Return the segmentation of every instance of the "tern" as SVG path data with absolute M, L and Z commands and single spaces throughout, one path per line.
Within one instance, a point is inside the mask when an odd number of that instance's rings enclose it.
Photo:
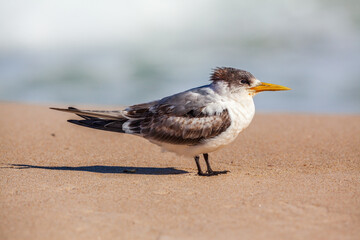
M 213 171 L 210 165 L 208 153 L 215 151 L 233 142 L 242 131 L 250 125 L 255 113 L 255 108 L 253 98 L 258 92 L 268 91 L 291 90 L 288 87 L 262 82 L 247 71 L 229 67 L 214 68 L 210 78 L 211 84 L 195 88 L 154 101 L 130 106 L 123 110 L 113 111 L 91 110 L 82 110 L 71 107 L 66 109 L 56 108 L 51 109 L 73 113 L 80 116 L 83 120 L 68 120 L 68 122 L 91 128 L 140 136 L 159 146 L 164 150 L 185 156 L 194 158 L 200 176 L 212 176 L 229 172 L 225 171 Z M 202 171 L 199 161 L 201 153 L 203 155 L 207 168 L 206 172 Z

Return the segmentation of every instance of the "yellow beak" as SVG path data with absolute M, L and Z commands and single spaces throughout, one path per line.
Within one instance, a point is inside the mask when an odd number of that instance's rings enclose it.
M 290 90 L 292 89 L 284 86 L 274 84 L 266 83 L 262 82 L 261 85 L 251 88 L 250 89 L 255 91 L 256 93 L 264 91 L 277 91 L 286 90 Z

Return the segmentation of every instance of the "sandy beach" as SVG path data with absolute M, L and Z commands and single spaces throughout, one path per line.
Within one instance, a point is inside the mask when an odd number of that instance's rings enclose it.
M 49 110 L 47 106 L 42 106 L 8 103 L 0 103 L 0 239 L 238 239 L 360 239 L 360 116 L 353 115 L 257 114 L 252 123 L 230 146 L 209 155 L 214 170 L 230 170 L 229 174 L 213 177 L 198 177 L 193 159 L 182 158 L 170 153 L 162 153 L 158 147 L 138 137 L 80 127 L 67 122 L 73 115 Z

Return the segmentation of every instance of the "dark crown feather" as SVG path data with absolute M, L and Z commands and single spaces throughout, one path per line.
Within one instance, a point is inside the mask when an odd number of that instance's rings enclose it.
M 240 85 L 241 84 L 250 84 L 251 80 L 256 78 L 251 74 L 251 73 L 244 70 L 242 70 L 230 67 L 218 67 L 214 69 L 212 74 L 211 75 L 210 80 L 214 82 L 221 81 L 222 81 L 226 82 L 231 85 L 236 84 Z

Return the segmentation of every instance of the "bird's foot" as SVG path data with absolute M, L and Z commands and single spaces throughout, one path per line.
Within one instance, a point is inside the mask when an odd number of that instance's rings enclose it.
M 215 176 L 221 174 L 226 174 L 231 171 L 225 170 L 223 171 L 207 171 L 206 173 L 202 172 L 198 172 L 198 175 L 201 176 Z

